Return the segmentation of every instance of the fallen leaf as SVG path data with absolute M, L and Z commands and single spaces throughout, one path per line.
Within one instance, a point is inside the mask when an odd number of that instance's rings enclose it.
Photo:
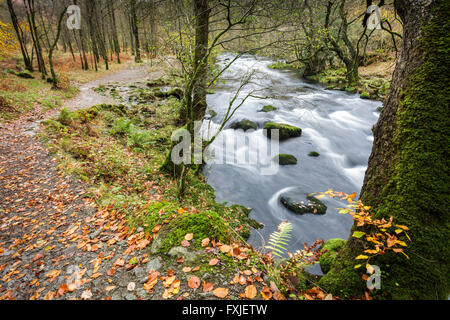
M 177 263 L 184 263 L 185 261 L 183 257 L 179 257 L 177 260 Z
M 230 252 L 231 251 L 231 247 L 227 245 L 221 245 L 223 246 L 219 246 L 221 247 L 219 248 L 221 252 L 226 253 Z
M 201 246 L 203 247 L 207 247 L 209 245 L 210 241 L 210 239 L 208 238 L 206 238 L 201 241 Z
M 210 266 L 214 266 L 218 264 L 219 260 L 216 258 L 214 258 L 210 260 L 209 263 Z
M 254 285 L 250 285 L 246 287 L 245 292 L 245 297 L 249 299 L 251 299 L 255 298 L 257 294 L 257 290 L 255 286 Z
M 81 298 L 87 300 L 87 299 L 91 299 L 92 297 L 92 293 L 90 289 L 88 289 L 84 291 L 83 292 L 81 296 Z
M 272 298 L 272 292 L 269 287 L 265 286 L 265 288 L 264 286 L 261 292 L 261 294 L 264 300 L 268 300 Z
M 210 283 L 203 281 L 203 291 L 204 293 L 207 292 L 213 291 L 212 290 L 214 286 L 213 283 Z
M 185 235 L 185 240 L 189 241 L 192 240 L 194 235 L 192 234 L 194 233 L 190 233 Z
M 129 282 L 131 283 L 128 283 L 127 288 L 128 291 L 134 291 L 136 286 L 137 285 L 133 282 Z
M 185 240 L 181 241 L 181 246 L 184 247 L 189 247 L 190 245 L 189 241 Z
M 182 270 L 183 272 L 187 273 L 193 270 L 192 269 L 191 267 L 183 267 Z
M 228 295 L 229 289 L 225 288 L 217 288 L 213 291 L 213 295 L 219 298 L 224 298 Z
M 190 288 L 195 289 L 199 288 L 201 282 L 199 277 L 195 276 L 191 276 L 193 277 L 190 277 L 188 281 L 188 285 Z

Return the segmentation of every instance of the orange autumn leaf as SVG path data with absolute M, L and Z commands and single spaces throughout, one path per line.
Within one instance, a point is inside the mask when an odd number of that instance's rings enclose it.
M 210 283 L 203 281 L 203 291 L 204 293 L 207 292 L 213 291 L 212 290 L 214 286 L 213 283 Z
M 58 295 L 62 296 L 63 295 L 68 291 L 69 291 L 68 285 L 66 284 L 62 284 L 58 289 Z
M 265 286 L 265 288 L 264 286 L 261 292 L 261 294 L 264 300 L 268 300 L 272 298 L 272 292 L 269 287 Z
M 155 226 L 152 230 L 153 233 L 157 233 L 161 228 L 162 226 L 158 224 L 158 225 Z
M 239 278 L 238 282 L 240 283 L 238 284 L 245 285 L 247 282 L 247 278 L 246 280 L 245 276 L 241 275 Z
M 227 245 L 221 245 L 223 246 L 219 246 L 221 247 L 219 248 L 221 252 L 226 253 L 230 252 L 231 251 L 231 247 Z
M 228 295 L 229 289 L 225 288 L 217 288 L 213 291 L 213 295 L 219 298 L 224 298 Z
M 201 246 L 203 247 L 207 247 L 209 245 L 210 239 L 208 238 L 206 238 L 201 241 Z
M 181 246 L 184 247 L 189 247 L 190 245 L 189 241 L 185 240 L 181 241 Z
M 195 276 L 191 276 L 193 277 L 190 277 L 188 281 L 188 285 L 190 288 L 195 289 L 199 288 L 201 282 L 199 277 Z
M 114 262 L 114 265 L 119 266 L 120 266 L 120 267 L 125 265 L 125 260 L 121 258 L 120 258 L 115 261 L 117 262 Z
M 254 285 L 250 285 L 246 287 L 245 292 L 245 297 L 249 299 L 251 299 L 255 298 L 257 294 L 257 290 L 255 286 Z
M 219 260 L 216 258 L 214 258 L 210 260 L 209 263 L 210 266 L 214 266 L 218 264 Z

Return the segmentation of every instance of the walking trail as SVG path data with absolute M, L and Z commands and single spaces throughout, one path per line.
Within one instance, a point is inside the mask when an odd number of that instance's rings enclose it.
M 133 299 L 148 298 L 148 291 L 144 290 L 143 284 L 147 281 L 149 270 L 157 270 L 162 266 L 157 257 L 151 261 L 143 249 L 149 244 L 141 232 L 130 237 L 125 217 L 115 215 L 114 211 L 99 211 L 94 202 L 85 196 L 86 185 L 59 172 L 56 161 L 39 141 L 36 135 L 40 122 L 57 114 L 58 109 L 42 114 L 38 108 L 15 121 L 5 124 L 0 124 L 0 299 Z M 148 73 L 144 67 L 129 67 L 125 70 L 80 86 L 80 93 L 74 98 L 65 102 L 65 106 L 70 109 L 79 109 L 102 103 L 115 103 L 112 99 L 95 93 L 92 88 L 111 82 L 127 83 L 161 76 L 161 72 Z

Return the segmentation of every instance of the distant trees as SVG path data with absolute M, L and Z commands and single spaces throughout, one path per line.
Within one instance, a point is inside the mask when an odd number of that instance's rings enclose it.
M 26 0 L 22 1 L 6 0 L 5 5 L 20 48 L 25 68 L 33 72 L 35 65 L 45 80 L 49 72 L 52 74 L 53 63 L 54 53 L 60 49 L 71 54 L 74 60 L 78 60 L 83 70 L 92 68 L 97 70 L 102 62 L 107 70 L 114 59 L 117 63 L 121 63 L 121 52 L 131 48 L 137 62 L 142 61 L 142 44 L 145 44 L 145 51 L 148 55 L 156 53 L 158 45 L 157 26 L 158 10 L 163 10 L 167 5 L 166 1 L 108 0 L 62 0 L 58 1 L 50 0 Z M 69 29 L 66 25 L 66 18 L 70 17 L 65 14 L 61 16 L 60 12 L 70 5 L 79 6 L 81 11 L 81 29 Z

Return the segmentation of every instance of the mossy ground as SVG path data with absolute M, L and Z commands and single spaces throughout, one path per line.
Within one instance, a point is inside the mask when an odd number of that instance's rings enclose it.
M 352 93 L 359 93 L 363 99 L 383 100 L 388 95 L 390 88 L 390 79 L 380 75 L 360 76 L 359 83 L 352 85 L 348 85 L 346 79 L 346 68 L 339 68 L 337 69 L 328 69 L 317 75 L 308 77 L 309 80 L 316 81 L 324 85 L 328 89 L 343 90 Z
M 39 74 L 34 73 L 34 79 L 28 79 L 19 77 L 13 74 L 4 72 L 0 77 L 0 119 L 11 120 L 19 117 L 23 114 L 37 108 L 43 111 L 60 107 L 65 99 L 71 98 L 77 94 L 78 90 L 75 86 L 70 85 L 66 88 L 57 90 L 51 90 L 51 84 L 40 78 Z

